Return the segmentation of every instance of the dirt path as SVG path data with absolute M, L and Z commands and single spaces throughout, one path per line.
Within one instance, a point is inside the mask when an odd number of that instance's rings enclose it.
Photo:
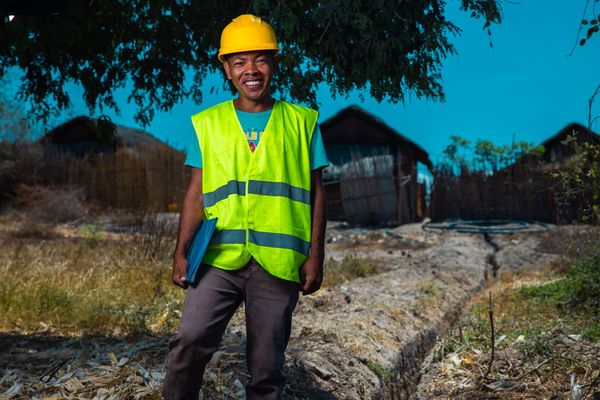
M 523 234 L 489 238 L 477 234 L 429 233 L 408 227 L 372 230 L 351 229 L 335 226 L 328 230 L 328 256 L 340 260 L 350 254 L 382 266 L 384 273 L 325 289 L 313 296 L 302 298 L 297 308 L 286 364 L 289 381 L 285 399 L 406 399 L 415 393 L 422 363 L 434 344 L 437 336 L 442 335 L 458 316 L 462 306 L 473 293 L 484 286 L 496 268 L 528 268 L 556 257 L 547 249 L 540 248 L 540 234 Z M 0 380 L 12 383 L 13 393 L 6 398 L 41 398 L 52 395 L 56 396 L 107 399 L 158 398 L 168 337 L 153 337 L 112 339 L 100 338 L 69 338 L 42 336 L 0 335 Z M 243 384 L 246 379 L 244 352 L 245 335 L 241 309 L 227 331 L 221 350 L 215 354 L 206 375 L 205 399 L 244 399 Z
M 301 299 L 297 312 L 287 362 L 291 377 L 287 398 L 326 399 L 408 399 L 416 390 L 421 364 L 434 345 L 437 336 L 442 335 L 461 313 L 462 306 L 472 294 L 486 285 L 487 279 L 492 279 L 495 268 L 506 269 L 532 268 L 551 260 L 557 256 L 538 246 L 544 233 L 496 236 L 487 238 L 482 235 L 449 233 L 435 234 L 404 227 L 394 230 L 347 230 L 335 228 L 329 230 L 329 256 L 341 258 L 351 252 L 357 257 L 374 260 L 384 266 L 387 272 L 374 276 L 360 279 L 322 291 L 318 295 Z

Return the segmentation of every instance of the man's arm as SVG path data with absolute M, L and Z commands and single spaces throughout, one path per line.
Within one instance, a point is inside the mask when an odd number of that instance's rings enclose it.
M 311 211 L 312 225 L 310 253 L 300 272 L 301 286 L 303 295 L 309 295 L 319 290 L 323 279 L 323 265 L 325 253 L 324 250 L 326 222 L 325 194 L 322 181 L 322 167 L 311 171 Z
M 183 288 L 187 288 L 187 284 L 185 281 L 188 263 L 187 256 L 187 250 L 200 223 L 203 219 L 202 171 L 202 168 L 192 168 L 190 180 L 187 190 L 184 197 L 180 216 L 176 247 L 173 259 L 173 270 L 172 279 L 174 284 Z

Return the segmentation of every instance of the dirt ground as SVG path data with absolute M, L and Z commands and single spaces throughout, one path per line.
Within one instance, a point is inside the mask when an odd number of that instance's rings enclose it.
M 286 370 L 290 378 L 284 399 L 407 399 L 419 394 L 420 398 L 455 398 L 450 393 L 460 375 L 445 374 L 445 364 L 430 363 L 427 358 L 439 337 L 444 335 L 457 320 L 468 300 L 493 280 L 498 271 L 541 268 L 559 257 L 560 251 L 548 238 L 562 234 L 558 228 L 543 232 L 487 237 L 483 235 L 446 232 L 425 232 L 418 226 L 375 229 L 350 228 L 340 224 L 330 224 L 327 234 L 327 257 L 342 262 L 348 256 L 379 265 L 381 273 L 323 289 L 314 295 L 301 298 L 296 310 L 292 335 L 287 354 Z M 64 337 L 45 334 L 30 335 L 9 332 L 0 334 L 0 398 L 13 399 L 73 398 L 94 399 L 157 399 L 164 374 L 164 363 L 169 335 L 109 338 L 84 336 Z M 247 377 L 244 353 L 245 335 L 241 309 L 232 320 L 219 351 L 214 356 L 205 375 L 204 399 L 245 399 L 243 386 Z M 465 394 L 462 398 L 509 398 L 491 391 L 480 397 Z M 568 351 L 594 351 L 577 342 Z

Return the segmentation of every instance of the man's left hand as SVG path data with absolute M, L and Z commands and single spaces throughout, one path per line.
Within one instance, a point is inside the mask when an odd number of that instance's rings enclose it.
M 301 290 L 303 295 L 309 295 L 319 290 L 321 286 L 323 278 L 323 263 L 318 259 L 309 257 L 303 265 L 300 270 Z

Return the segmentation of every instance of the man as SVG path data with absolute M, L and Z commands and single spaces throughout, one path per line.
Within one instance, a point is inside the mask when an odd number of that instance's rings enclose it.
M 214 106 L 193 116 L 192 121 L 196 133 L 185 163 L 192 167 L 191 180 L 183 202 L 173 266 L 173 283 L 187 290 L 179 331 L 170 343 L 163 394 L 167 400 L 198 398 L 205 367 L 218 347 L 228 322 L 240 304 L 244 301 L 247 333 L 246 356 L 250 377 L 246 387 L 247 400 L 281 399 L 285 380 L 283 372 L 284 354 L 290 335 L 292 313 L 297 303 L 299 289 L 305 296 L 320 289 L 323 273 L 325 220 L 325 201 L 320 170 L 328 165 L 314 110 L 273 99 L 269 93 L 279 47 L 274 32 L 269 24 L 254 15 L 242 15 L 231 22 L 223 31 L 218 55 L 226 75 L 238 92 L 238 98 Z M 216 229 L 203 260 L 197 285 L 188 287 L 185 279 L 187 267 L 186 252 L 200 220 L 218 218 Z

